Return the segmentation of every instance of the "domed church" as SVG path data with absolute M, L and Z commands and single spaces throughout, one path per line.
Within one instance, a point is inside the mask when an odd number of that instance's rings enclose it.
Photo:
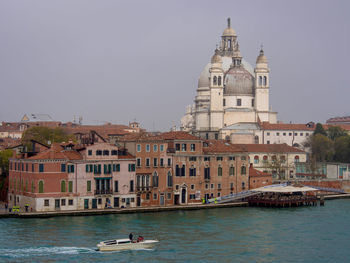
M 264 122 L 277 123 L 277 113 L 270 110 L 269 99 L 269 74 L 268 61 L 264 53 L 263 49 L 261 49 L 256 61 L 256 65 L 254 69 L 241 55 L 236 33 L 230 24 L 230 18 L 228 18 L 228 24 L 221 37 L 221 42 L 220 47 L 216 49 L 214 54 L 211 59 L 199 76 L 197 92 L 193 106 L 188 106 L 186 114 L 181 120 L 181 129 L 189 131 L 205 139 L 229 139 L 234 143 L 260 143 L 259 134 L 259 123 Z

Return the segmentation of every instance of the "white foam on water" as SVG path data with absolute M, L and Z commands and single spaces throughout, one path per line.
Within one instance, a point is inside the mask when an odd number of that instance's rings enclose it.
M 81 247 L 29 247 L 31 248 L 9 249 L 0 249 L 0 253 L 1 257 L 17 257 L 15 258 L 21 257 L 42 256 L 46 255 L 63 254 L 71 254 L 92 253 L 96 253 L 95 248 Z

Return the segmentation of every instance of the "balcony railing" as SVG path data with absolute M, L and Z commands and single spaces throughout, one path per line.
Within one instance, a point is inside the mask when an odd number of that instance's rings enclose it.
M 136 186 L 136 191 L 150 191 L 151 190 L 151 186 Z
M 175 153 L 175 148 L 167 148 L 167 153 Z
M 110 189 L 105 189 L 103 190 L 95 190 L 95 195 L 99 195 L 112 194 L 112 190 Z

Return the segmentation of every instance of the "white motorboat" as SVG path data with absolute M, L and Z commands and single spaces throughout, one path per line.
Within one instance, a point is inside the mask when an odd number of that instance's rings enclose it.
M 96 245 L 99 251 L 113 251 L 124 250 L 143 249 L 149 249 L 154 247 L 160 241 L 156 240 L 140 240 L 136 241 L 136 240 L 131 241 L 130 239 L 113 239 L 115 240 L 102 241 Z

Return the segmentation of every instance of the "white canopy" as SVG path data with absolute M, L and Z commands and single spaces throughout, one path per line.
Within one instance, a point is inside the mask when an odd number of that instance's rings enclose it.
M 317 189 L 311 187 L 305 186 L 299 187 L 288 185 L 289 186 L 281 185 L 269 185 L 271 186 L 266 186 L 250 190 L 256 192 L 269 192 L 280 193 L 299 192 L 317 191 Z

